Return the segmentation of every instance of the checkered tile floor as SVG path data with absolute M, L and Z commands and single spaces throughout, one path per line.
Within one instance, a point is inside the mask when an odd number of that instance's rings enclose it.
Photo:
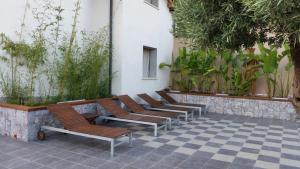
M 126 145 L 116 148 L 117 157 L 110 159 L 107 144 L 94 140 L 65 135 L 53 135 L 43 142 L 35 142 L 27 143 L 15 142 L 7 138 L 0 136 L 0 169 L 15 168 L 26 169 L 26 167 L 31 168 L 110 168 L 142 169 L 146 168 L 161 169 L 175 168 L 180 169 L 300 169 L 300 122 L 296 122 L 277 120 L 252 118 L 239 116 L 215 114 L 211 113 L 189 123 L 184 122 L 179 126 L 174 126 L 173 130 L 165 132 L 161 130 L 158 137 L 153 137 L 153 129 L 142 126 L 128 125 L 124 125 L 138 131 L 134 134 L 135 139 L 133 148 L 128 148 Z M 16 165 L 21 162 L 22 166 Z

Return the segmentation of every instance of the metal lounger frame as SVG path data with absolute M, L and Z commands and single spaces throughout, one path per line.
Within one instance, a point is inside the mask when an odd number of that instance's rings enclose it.
M 136 113 L 130 113 L 133 114 L 143 116 L 151 117 L 160 118 L 166 119 L 168 124 L 169 129 L 172 129 L 172 123 L 173 121 L 178 124 L 179 124 L 179 122 L 180 120 L 178 115 L 177 119 L 173 119 L 170 117 L 166 117 L 151 115 L 142 114 Z
M 167 131 L 167 127 L 168 127 L 167 121 L 165 122 L 167 123 L 160 126 L 159 127 L 157 123 L 146 122 L 133 120 L 131 120 L 118 118 L 112 117 L 101 116 L 101 118 L 109 120 L 119 121 L 133 123 L 139 124 L 150 125 L 154 127 L 154 136 L 157 137 L 158 135 L 158 129 L 164 128 L 165 131 Z
M 93 135 L 77 132 L 66 130 L 61 128 L 57 128 L 49 126 L 42 126 L 41 129 L 41 131 L 47 130 L 52 131 L 68 134 L 90 138 L 101 140 L 107 141 L 110 142 L 110 146 L 111 148 L 110 153 L 111 157 L 114 157 L 114 151 L 115 147 L 119 146 L 125 143 L 126 142 L 121 141 L 120 143 L 116 143 L 117 139 L 111 138 L 100 136 Z M 128 141 L 130 148 L 132 145 L 132 133 L 131 131 L 128 135 L 129 140 Z
M 187 120 L 188 122 L 188 119 L 190 116 L 193 121 L 194 117 L 194 112 L 191 112 L 191 114 L 188 113 L 188 111 L 175 110 L 171 109 L 161 108 L 147 108 L 148 110 L 161 111 L 174 112 L 184 114 L 179 116 L 182 117 L 184 117 L 186 122 Z
M 199 117 L 203 115 L 201 115 L 202 109 L 202 107 L 192 106 L 183 105 L 171 104 L 165 104 L 168 106 L 179 107 L 184 108 L 188 108 L 197 109 L 199 114 L 198 115 Z

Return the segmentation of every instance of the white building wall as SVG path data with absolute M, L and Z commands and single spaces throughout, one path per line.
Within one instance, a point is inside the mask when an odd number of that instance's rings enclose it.
M 160 0 L 158 9 L 147 4 L 142 0 L 122 0 L 123 7 L 122 10 L 122 38 L 121 43 L 114 41 L 115 48 L 114 58 L 121 60 L 121 66 L 115 66 L 119 69 L 114 69 L 115 75 L 113 82 L 114 83 L 113 94 L 128 94 L 132 96 L 136 96 L 136 94 L 145 92 L 150 94 L 154 94 L 155 90 L 159 90 L 167 87 L 169 79 L 169 70 L 159 70 L 158 65 L 162 62 L 170 63 L 171 59 L 173 47 L 172 22 L 172 17 L 167 6 L 167 0 Z M 149 80 L 143 79 L 143 46 L 157 48 L 157 78 L 153 80 Z M 118 25 L 115 24 L 114 34 L 118 29 Z M 116 53 L 121 50 L 120 55 L 116 55 Z
M 81 7 L 78 28 L 78 30 L 96 31 L 104 27 L 108 27 L 109 23 L 109 0 L 81 0 Z M 22 22 L 22 20 L 24 13 L 26 0 L 0 0 L 0 22 L 1 20 L 0 32 L 4 33 L 13 38 L 16 37 L 16 31 L 20 31 L 20 27 Z M 62 30 L 69 33 L 71 32 L 71 25 L 73 21 L 74 9 L 74 5 L 76 1 L 73 0 L 53 0 L 54 4 L 58 4 L 61 2 L 63 10 L 64 8 L 63 16 L 64 20 L 62 22 Z M 32 29 L 35 23 L 33 23 L 33 19 L 31 10 L 38 7 L 36 6 L 43 1 L 41 0 L 28 0 L 29 4 L 30 4 L 30 8 L 27 13 L 25 22 L 26 28 L 26 33 L 29 33 Z

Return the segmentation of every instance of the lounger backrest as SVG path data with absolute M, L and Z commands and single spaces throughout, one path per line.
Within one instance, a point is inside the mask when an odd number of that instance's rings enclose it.
M 137 103 L 131 98 L 127 95 L 123 95 L 116 97 L 128 107 L 128 108 L 134 112 L 140 112 L 144 111 L 144 108 Z
M 123 109 L 118 105 L 111 99 L 101 99 L 96 101 L 100 104 L 101 108 L 102 107 L 107 111 L 113 115 L 117 117 L 120 117 L 129 115 L 129 113 Z
M 52 105 L 48 106 L 48 108 L 49 112 L 53 114 L 56 119 L 61 123 L 62 123 L 65 129 L 71 129 L 77 127 L 84 126 L 88 126 L 89 124 L 87 120 L 76 111 L 69 105 L 62 104 L 58 104 L 56 105 Z
M 149 95 L 144 93 L 145 94 L 139 94 L 137 95 L 153 107 L 157 107 L 156 108 L 164 106 L 163 105 L 163 103 L 154 99 L 150 96 Z
M 161 97 L 171 104 L 175 104 L 178 102 L 170 96 L 164 91 L 156 91 Z

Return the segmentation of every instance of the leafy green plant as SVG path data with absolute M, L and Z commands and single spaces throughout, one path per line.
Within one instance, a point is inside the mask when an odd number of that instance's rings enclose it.
M 283 58 L 287 58 L 288 59 L 288 63 L 285 65 L 284 70 L 284 71 L 279 74 L 277 80 L 278 78 L 278 83 L 276 84 L 277 90 L 277 97 L 287 98 L 288 97 L 292 87 L 293 80 L 293 76 L 291 71 L 293 67 L 292 59 L 290 51 L 290 47 L 286 44 L 283 45 L 284 50 L 282 53 Z
M 239 51 L 232 55 L 231 64 L 230 63 L 231 68 L 230 75 L 229 74 L 230 79 L 229 79 L 231 86 L 230 85 L 231 90 L 230 94 L 240 96 L 248 95 L 249 94 L 252 83 L 254 81 L 259 77 L 259 75 L 256 71 L 257 67 L 259 66 L 248 64 L 250 63 L 254 60 L 256 56 L 254 54 L 250 53 L 245 53 L 245 51 Z
M 273 45 L 270 46 L 270 48 L 265 47 L 264 44 L 260 43 L 258 46 L 260 50 L 260 53 L 259 58 L 262 68 L 263 75 L 264 75 L 267 81 L 267 91 L 268 97 L 272 97 L 275 95 L 276 91 L 277 80 L 278 66 L 280 61 L 282 60 L 283 56 L 278 53 L 278 49 Z
M 214 65 L 214 73 L 216 80 L 216 87 L 217 93 L 224 93 L 222 92 L 228 93 L 229 87 L 230 73 L 229 71 L 232 60 L 232 58 L 233 52 L 229 50 L 222 50 L 216 59 Z
M 190 91 L 196 88 L 200 91 L 204 91 L 203 87 L 203 83 L 207 83 L 209 77 L 208 77 L 211 72 L 213 72 L 213 68 L 212 63 L 213 65 L 216 55 L 217 57 L 217 53 L 215 50 L 209 49 L 205 49 L 193 50 L 188 52 L 186 48 L 182 48 L 179 52 L 179 56 L 176 59 L 173 64 L 169 64 L 163 63 L 160 64 L 160 68 L 166 67 L 164 66 L 170 67 L 172 72 L 180 75 L 180 79 L 176 78 L 175 83 L 179 86 L 180 90 L 185 91 Z M 206 87 L 205 91 L 208 91 L 207 86 L 209 86 L 210 85 L 206 85 Z

